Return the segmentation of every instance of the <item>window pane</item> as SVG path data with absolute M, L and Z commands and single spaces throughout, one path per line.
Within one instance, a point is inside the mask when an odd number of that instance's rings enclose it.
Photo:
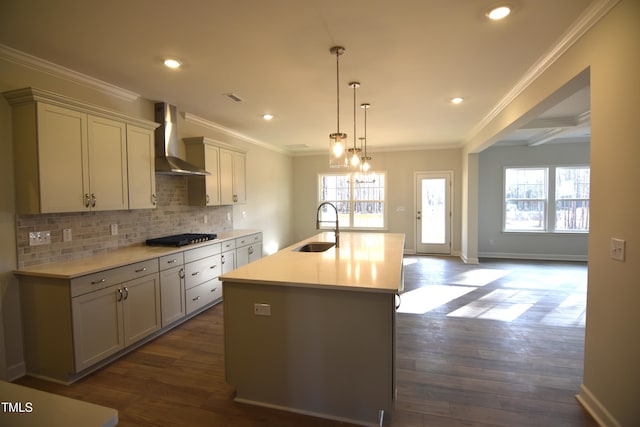
M 384 212 L 383 203 L 379 202 L 354 202 L 354 227 L 384 227 Z
M 506 205 L 505 222 L 505 230 L 518 230 L 541 231 L 545 230 L 545 201 L 507 201 Z
M 556 221 L 555 228 L 559 231 L 589 231 L 589 200 L 558 200 L 556 203 Z
M 335 228 L 335 224 L 336 214 L 335 210 L 331 206 L 324 205 L 320 210 L 319 220 L 321 221 L 321 228 Z M 332 202 L 338 210 L 339 220 L 339 227 L 350 227 L 349 202 Z
M 561 199 L 589 199 L 590 181 L 590 168 L 586 167 L 559 167 L 556 171 L 556 200 Z
M 505 195 L 507 199 L 545 199 L 547 194 L 546 181 L 547 171 L 543 168 L 535 169 L 519 168 L 506 169 L 505 178 Z

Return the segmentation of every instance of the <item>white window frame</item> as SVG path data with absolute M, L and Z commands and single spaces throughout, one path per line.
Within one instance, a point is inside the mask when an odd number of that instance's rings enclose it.
M 383 200 L 355 200 L 355 173 L 319 173 L 317 181 L 317 195 L 318 205 L 325 201 L 333 203 L 348 203 L 348 210 L 349 226 L 340 223 L 340 229 L 351 230 L 383 231 L 387 229 L 387 206 L 388 178 L 386 171 L 374 171 L 375 174 L 384 176 Z M 364 201 L 377 202 L 381 202 L 383 206 L 382 213 L 383 219 L 381 227 L 370 227 L 354 226 L 354 209 L 355 203 Z M 322 200 L 322 178 L 327 176 L 341 176 L 346 177 L 349 183 L 349 196 L 348 200 Z M 328 222 L 320 222 L 320 229 L 333 229 L 333 225 Z

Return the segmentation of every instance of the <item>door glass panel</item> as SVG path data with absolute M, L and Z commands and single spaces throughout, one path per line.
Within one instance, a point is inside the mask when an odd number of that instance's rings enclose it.
M 421 242 L 429 244 L 441 244 L 445 243 L 446 239 L 445 233 L 446 229 L 446 216 L 445 201 L 446 181 L 443 177 L 436 179 L 425 179 L 421 180 L 421 197 L 422 201 L 421 208 L 422 225 L 421 234 Z

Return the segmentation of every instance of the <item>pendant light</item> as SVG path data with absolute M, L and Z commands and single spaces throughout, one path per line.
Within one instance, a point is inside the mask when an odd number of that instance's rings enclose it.
M 353 147 L 348 149 L 349 155 L 349 166 L 357 170 L 358 170 L 360 163 L 361 149 L 357 147 L 356 142 L 356 105 L 356 89 L 361 86 L 359 82 L 350 82 L 349 86 L 353 88 L 353 123 L 354 127 L 353 136 Z
M 360 166 L 360 170 L 356 179 L 356 182 L 361 183 L 375 183 L 375 179 L 372 173 L 371 168 L 371 164 L 370 162 L 372 158 L 368 155 L 367 148 L 367 110 L 372 106 L 368 103 L 364 103 L 359 106 L 364 110 L 364 137 L 359 139 L 361 140 L 362 154 Z
M 343 168 L 347 167 L 347 158 L 345 152 L 345 147 L 347 136 L 347 134 L 340 132 L 340 106 L 339 87 L 340 83 L 339 76 L 339 57 L 345 52 L 345 48 L 341 46 L 335 46 L 330 49 L 330 52 L 336 56 L 336 77 L 337 99 L 337 127 L 336 132 L 329 135 L 329 158 L 330 156 L 329 164 L 330 168 Z

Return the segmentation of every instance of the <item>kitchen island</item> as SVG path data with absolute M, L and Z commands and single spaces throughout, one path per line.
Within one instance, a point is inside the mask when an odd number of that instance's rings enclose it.
M 381 425 L 384 415 L 392 410 L 395 392 L 395 299 L 403 287 L 402 268 L 404 235 L 387 233 L 349 233 L 340 233 L 340 248 L 333 247 L 321 252 L 302 252 L 297 250 L 309 242 L 334 242 L 334 233 L 321 233 L 220 277 L 223 282 L 226 381 L 236 387 L 236 401 L 287 410 L 321 417 L 367 425 Z

